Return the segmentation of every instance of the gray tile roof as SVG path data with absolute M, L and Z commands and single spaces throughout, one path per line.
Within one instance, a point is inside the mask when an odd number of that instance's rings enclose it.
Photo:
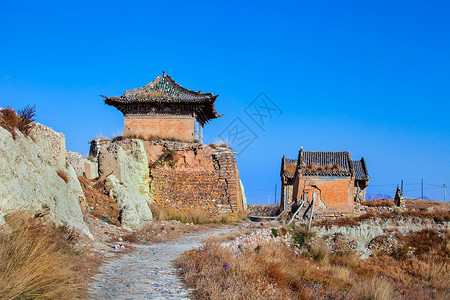
M 363 159 L 362 157 L 360 161 L 352 161 L 353 167 L 355 174 L 355 179 L 358 180 L 369 180 L 370 178 L 370 177 L 367 170 L 366 164 L 364 158 Z
M 302 174 L 307 175 L 335 176 L 351 176 L 353 173 L 353 167 L 351 163 L 351 157 L 349 151 L 339 152 L 306 151 L 300 150 L 299 155 L 300 167 Z

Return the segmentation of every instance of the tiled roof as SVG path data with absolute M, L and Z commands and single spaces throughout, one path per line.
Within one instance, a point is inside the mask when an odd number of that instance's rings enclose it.
M 118 96 L 100 96 L 103 97 L 106 104 L 120 109 L 124 106 L 135 104 L 153 104 L 158 103 L 169 104 L 177 104 L 200 105 L 207 120 L 220 117 L 221 115 L 217 113 L 214 107 L 214 103 L 218 95 L 214 95 L 211 93 L 203 93 L 190 90 L 184 88 L 173 80 L 170 76 L 164 74 L 163 76 L 159 76 L 154 80 L 145 86 L 140 88 L 130 90 L 125 92 L 124 95 Z
M 353 171 L 353 167 L 351 163 L 351 157 L 349 151 L 341 152 L 304 151 L 301 149 L 299 153 L 299 163 L 301 172 L 305 175 L 337 176 L 348 176 L 352 175 Z
M 159 76 L 154 80 L 145 86 L 140 88 L 134 89 L 127 91 L 121 96 L 114 96 L 110 97 L 102 96 L 107 100 L 106 101 L 126 103 L 131 102 L 150 102 L 154 101 L 189 102 L 214 102 L 217 97 L 210 93 L 204 93 L 192 91 L 184 88 L 173 80 L 168 74 L 164 76 Z
M 360 161 L 352 161 L 353 167 L 355 174 L 355 179 L 358 180 L 369 180 L 370 178 L 370 177 L 367 170 L 366 164 L 364 158 L 363 159 L 362 157 Z
M 370 179 L 364 158 L 359 161 L 352 161 L 349 151 L 339 152 L 304 151 L 302 148 L 299 152 L 299 160 L 292 159 L 288 159 L 283 155 L 280 175 L 283 181 L 287 179 L 292 185 L 297 170 L 302 174 L 308 176 L 354 176 L 355 180 L 362 180 L 367 181 Z M 297 165 L 292 174 L 292 169 L 286 167 L 293 164 Z

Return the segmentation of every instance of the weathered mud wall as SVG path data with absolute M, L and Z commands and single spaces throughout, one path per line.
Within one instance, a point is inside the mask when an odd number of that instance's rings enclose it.
M 238 213 L 246 208 L 245 197 L 242 190 L 235 158 L 231 149 L 227 148 L 212 149 L 208 146 L 200 144 L 190 144 L 173 142 L 157 143 L 146 142 L 146 148 L 149 161 L 152 166 L 150 171 L 151 183 L 150 193 L 154 201 L 159 205 L 166 207 L 174 207 L 185 210 L 196 210 L 200 209 L 209 212 L 212 216 L 227 215 L 233 219 L 237 218 Z

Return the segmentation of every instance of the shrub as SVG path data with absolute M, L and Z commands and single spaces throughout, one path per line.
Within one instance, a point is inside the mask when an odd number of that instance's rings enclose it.
M 399 261 L 401 260 L 403 261 L 407 259 L 408 253 L 408 248 L 403 246 L 398 246 L 394 248 L 392 252 L 392 256 L 395 260 Z
M 274 237 L 278 237 L 279 233 L 278 235 L 278 230 L 276 228 L 273 228 L 272 227 L 271 232 Z
M 3 116 L 1 120 L 0 125 L 11 133 L 14 139 L 17 137 L 16 130 L 18 130 L 26 136 L 28 136 L 31 129 L 33 125 L 35 114 L 35 105 L 31 106 L 27 105 L 25 108 L 19 109 L 18 114 L 9 106 L 5 109 L 0 112 Z
M 295 246 L 301 249 L 312 236 L 313 235 L 312 232 L 308 231 L 307 228 L 302 226 L 295 229 L 295 231 L 292 236 L 293 241 Z
M 329 251 L 328 247 L 324 241 L 323 240 L 319 240 L 314 243 L 309 250 L 310 254 L 314 261 L 323 261 L 327 259 L 329 255 Z

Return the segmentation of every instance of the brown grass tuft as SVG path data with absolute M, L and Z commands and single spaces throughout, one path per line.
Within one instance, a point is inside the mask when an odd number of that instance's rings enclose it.
M 0 235 L 0 299 L 70 299 L 84 296 L 81 280 L 77 270 L 83 261 L 78 253 L 72 247 L 76 237 L 67 227 L 60 227 L 45 225 L 37 219 L 25 218 L 23 213 L 15 213 L 6 217 L 6 222 Z
M 294 175 L 297 168 L 297 165 L 295 164 L 287 164 L 285 167 L 285 172 L 286 172 L 291 175 Z
M 340 167 L 336 164 L 330 165 L 324 165 L 322 166 L 318 164 L 310 164 L 302 167 L 306 167 L 307 170 L 311 172 L 322 171 L 340 171 Z
M 150 208 L 155 219 L 156 220 L 174 220 L 179 221 L 183 223 L 204 224 L 215 222 L 208 213 L 203 210 L 198 209 L 190 210 L 185 210 L 172 207 L 168 207 L 162 208 L 157 205 L 150 205 Z
M 362 201 L 361 204 L 365 206 L 372 207 L 394 207 L 395 205 L 393 201 L 394 200 L 386 199 L 375 199 L 377 200 L 367 201 Z

